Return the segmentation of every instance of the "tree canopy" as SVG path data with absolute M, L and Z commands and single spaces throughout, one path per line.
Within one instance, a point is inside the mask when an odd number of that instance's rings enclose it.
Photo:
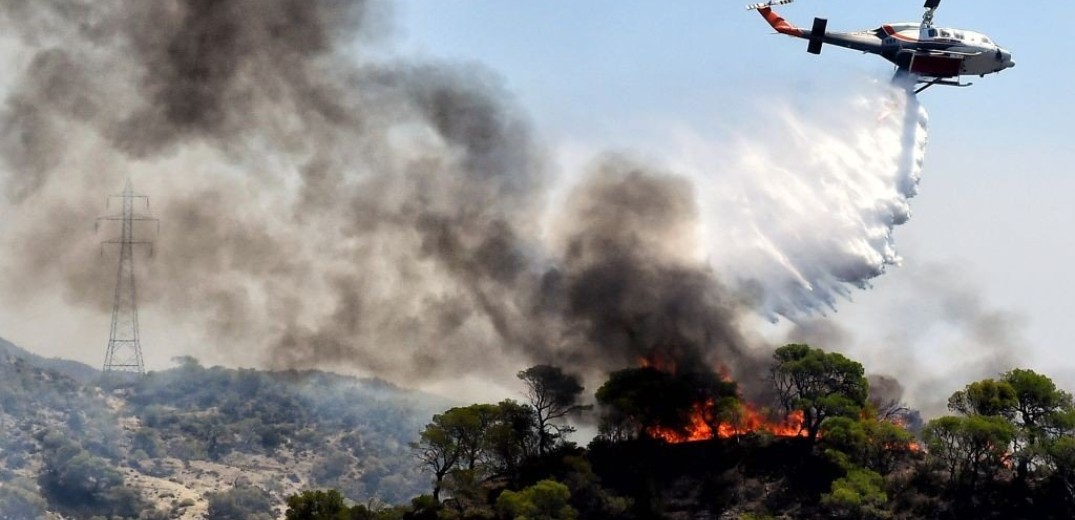
M 534 410 L 528 406 L 508 400 L 495 405 L 479 404 L 453 408 L 434 416 L 432 421 L 419 433 L 419 439 L 411 445 L 419 460 L 434 476 L 433 500 L 439 503 L 446 479 L 454 476 L 456 487 L 467 481 L 478 483 L 486 479 L 496 477 L 512 478 L 524 460 L 535 454 L 538 437 Z
M 676 432 L 685 432 L 689 424 L 690 412 L 696 401 L 696 392 L 685 380 L 652 367 L 643 367 L 620 370 L 612 373 L 607 380 L 596 392 L 596 399 L 603 409 L 601 426 L 602 434 L 611 439 L 637 438 L 643 435 L 652 435 L 653 430 L 660 429 Z
M 311 490 L 288 497 L 287 502 L 288 508 L 285 515 L 286 520 L 348 520 L 350 516 L 350 509 L 345 503 L 343 496 L 336 490 Z
M 942 417 L 929 422 L 923 432 L 923 438 L 932 458 L 940 462 L 947 471 L 952 483 L 974 488 L 984 480 L 990 480 L 1010 461 L 1009 446 L 1016 437 L 1016 428 L 1001 416 L 993 415 L 973 415 L 964 417 Z
M 863 366 L 847 357 L 805 345 L 787 345 L 775 351 L 769 381 L 786 414 L 802 417 L 809 442 L 785 430 L 771 429 L 755 412 L 743 434 L 697 436 L 700 420 L 714 431 L 745 410 L 735 383 L 710 371 L 675 373 L 650 366 L 613 371 L 594 394 L 600 410 L 599 434 L 585 450 L 569 444 L 542 453 L 538 410 L 530 403 L 505 402 L 457 407 L 435 415 L 413 447 L 435 476 L 433 495 L 417 497 L 402 515 L 414 520 L 623 519 L 706 516 L 747 519 L 786 516 L 847 519 L 1071 518 L 1075 511 L 1075 433 L 1072 398 L 1046 377 L 1023 368 L 966 385 L 948 399 L 953 415 L 932 420 L 916 436 L 903 421 L 918 415 L 905 409 L 898 386 L 890 385 L 871 400 Z M 565 403 L 578 403 L 577 387 L 568 381 Z M 561 380 L 556 370 L 543 368 L 541 380 Z M 376 518 L 366 509 L 359 518 Z
M 803 412 L 803 427 L 812 442 L 816 440 L 822 424 L 829 417 L 856 417 L 867 403 L 868 385 L 862 365 L 838 353 L 831 353 L 802 344 L 790 344 L 777 349 L 773 354 L 774 362 L 770 371 L 770 378 L 778 397 L 780 406 L 789 414 L 797 410 Z
M 508 518 L 514 520 L 575 520 L 578 513 L 569 503 L 570 491 L 566 485 L 552 480 L 543 480 L 518 492 L 508 490 L 503 492 L 496 501 L 497 509 Z
M 563 434 L 573 432 L 573 428 L 562 423 L 563 419 L 572 414 L 590 408 L 578 403 L 584 389 L 577 376 L 564 373 L 560 367 L 545 365 L 536 365 L 518 373 L 517 377 L 526 383 L 527 390 L 527 400 L 534 412 L 538 437 L 538 449 L 541 454 L 547 453 Z
M 1075 405 L 1070 394 L 1058 389 L 1050 378 L 1027 369 L 1013 369 L 997 379 L 986 379 L 970 383 L 949 398 L 949 409 L 961 415 L 937 418 L 927 425 L 924 436 L 932 455 L 944 464 L 954 482 L 972 489 L 996 473 L 1001 466 L 1014 466 L 1016 478 L 1025 482 L 1034 467 L 1057 462 L 1056 468 L 1064 467 L 1063 458 L 1052 458 L 1051 454 L 1062 454 L 1067 441 L 1075 430 Z

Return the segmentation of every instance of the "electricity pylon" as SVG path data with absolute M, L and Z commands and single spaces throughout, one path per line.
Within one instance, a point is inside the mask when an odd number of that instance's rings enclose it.
M 156 222 L 159 232 L 159 220 L 148 215 L 149 201 L 147 196 L 134 193 L 130 179 L 127 179 L 123 193 L 108 197 L 108 207 L 114 198 L 122 198 L 122 214 L 100 217 L 96 221 L 99 226 L 101 221 L 122 221 L 122 230 L 120 238 L 101 242 L 103 248 L 107 244 L 116 244 L 120 246 L 120 252 L 113 306 L 110 336 L 103 368 L 103 377 L 108 378 L 113 375 L 119 375 L 139 377 L 145 374 L 140 338 L 137 304 L 137 296 L 133 249 L 137 245 L 148 245 L 152 255 L 152 242 L 147 240 L 136 240 L 133 223 L 141 221 Z M 135 214 L 134 209 L 134 199 L 141 199 L 145 201 L 146 214 Z

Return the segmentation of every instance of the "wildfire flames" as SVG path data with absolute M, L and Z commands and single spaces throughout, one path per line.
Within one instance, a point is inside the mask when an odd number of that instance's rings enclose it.
M 670 443 L 678 443 L 704 441 L 716 438 L 730 438 L 752 433 L 764 432 L 778 437 L 790 437 L 805 436 L 807 432 L 803 428 L 803 415 L 801 411 L 795 411 L 782 421 L 777 422 L 768 419 L 751 404 L 743 403 L 740 407 L 737 416 L 717 424 L 704 418 L 712 416 L 713 403 L 700 403 L 692 409 L 689 426 L 684 433 L 669 428 L 655 427 L 646 430 L 651 437 Z
M 731 438 L 753 433 L 766 433 L 780 437 L 798 437 L 808 435 L 803 426 L 804 419 L 802 411 L 794 411 L 782 420 L 776 421 L 770 419 L 752 403 L 742 402 L 735 412 L 718 420 L 715 403 L 711 401 L 695 403 L 691 410 L 688 425 L 685 430 L 655 426 L 647 428 L 646 432 L 650 437 L 670 443 L 678 443 L 704 441 L 716 438 Z M 654 368 L 663 372 L 676 374 L 676 363 L 662 357 L 654 357 L 640 359 L 640 366 L 647 368 Z M 724 381 L 732 381 L 728 368 L 721 366 L 716 371 Z
M 685 423 L 673 426 L 653 425 L 643 428 L 644 433 L 651 438 L 673 444 L 733 438 L 756 433 L 764 433 L 772 436 L 790 438 L 808 436 L 803 411 L 796 410 L 782 418 L 775 418 L 769 411 L 742 399 L 742 394 L 737 392 L 738 400 L 732 407 L 726 402 L 718 402 L 711 399 L 700 399 L 691 406 Z M 639 360 L 642 368 L 654 369 L 664 374 L 677 375 L 676 363 L 663 356 L 655 356 Z M 872 417 L 869 410 L 862 409 L 861 420 L 885 421 L 907 430 L 907 418 L 897 413 L 881 418 Z M 913 439 L 905 444 L 885 445 L 886 450 L 902 449 L 911 452 L 921 452 L 925 449 Z M 727 367 L 719 366 L 714 373 L 726 383 L 734 382 Z

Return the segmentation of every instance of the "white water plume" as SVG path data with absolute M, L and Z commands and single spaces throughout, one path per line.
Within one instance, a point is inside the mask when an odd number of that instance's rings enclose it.
M 838 298 L 851 296 L 852 287 L 867 288 L 870 280 L 900 262 L 893 235 L 894 228 L 910 219 L 909 199 L 917 193 L 927 138 L 927 114 L 905 86 L 876 83 L 853 99 L 826 103 L 822 114 L 777 105 L 762 126 L 766 134 L 743 136 L 726 146 L 688 138 L 674 170 L 689 172 L 697 184 L 704 221 L 708 258 L 723 279 L 748 293 L 761 312 L 772 320 L 781 315 L 793 318 L 834 309 Z

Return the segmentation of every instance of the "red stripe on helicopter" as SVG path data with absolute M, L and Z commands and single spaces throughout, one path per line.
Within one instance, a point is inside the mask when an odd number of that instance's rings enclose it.
M 919 43 L 921 41 L 918 39 L 912 38 L 904 36 L 894 30 L 894 28 L 889 25 L 883 25 L 882 28 L 888 36 L 904 41 L 909 42 L 915 43 Z

